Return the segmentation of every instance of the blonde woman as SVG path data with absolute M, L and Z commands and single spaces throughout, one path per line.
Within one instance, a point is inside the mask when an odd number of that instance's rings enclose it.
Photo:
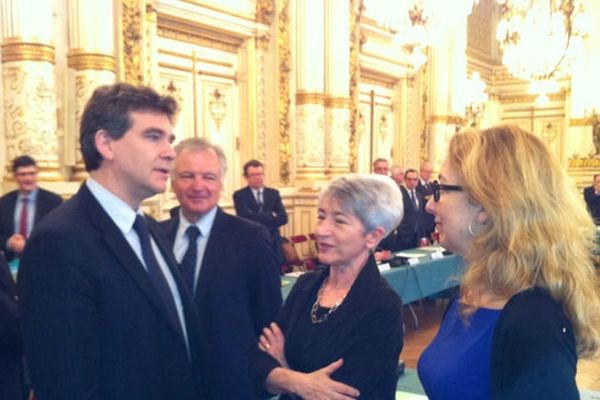
M 595 227 L 580 197 L 570 184 L 564 170 L 538 138 L 513 126 L 501 126 L 478 132 L 470 131 L 457 134 L 452 138 L 447 158 L 441 169 L 439 182 L 434 184 L 434 191 L 426 210 L 434 214 L 441 245 L 465 257 L 466 267 L 459 297 L 450 304 L 436 336 L 419 360 L 419 375 L 429 399 L 579 399 L 575 378 L 578 356 L 589 357 L 597 354 L 600 342 L 600 285 L 592 265 L 591 252 L 595 245 Z

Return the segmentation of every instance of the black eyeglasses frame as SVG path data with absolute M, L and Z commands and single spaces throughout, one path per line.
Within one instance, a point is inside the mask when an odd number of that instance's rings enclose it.
M 432 191 L 434 200 L 436 203 L 439 202 L 440 198 L 440 191 L 444 190 L 449 191 L 463 191 L 463 187 L 459 185 L 455 185 L 441 184 L 436 180 L 432 182 Z

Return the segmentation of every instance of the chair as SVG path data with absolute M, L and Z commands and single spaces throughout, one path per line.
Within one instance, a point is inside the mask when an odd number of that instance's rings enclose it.
M 300 254 L 306 254 L 307 256 L 299 258 L 300 263 L 304 268 L 306 270 L 312 270 L 318 263 L 318 261 L 313 250 L 309 248 L 307 252 L 300 251 Z M 304 251 L 305 247 L 306 248 L 305 244 L 309 244 L 309 240 L 307 236 L 303 234 L 298 235 L 294 235 L 290 237 L 290 240 L 297 252 L 298 252 L 297 246 L 302 246 Z

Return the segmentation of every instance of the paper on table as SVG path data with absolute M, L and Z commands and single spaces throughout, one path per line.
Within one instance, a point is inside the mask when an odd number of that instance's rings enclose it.
M 393 254 L 395 255 L 394 256 L 399 257 L 412 258 L 426 257 L 429 253 L 413 252 L 408 253 L 406 252 L 405 252 L 398 252 Z
M 424 395 L 406 392 L 398 391 L 396 391 L 396 394 L 395 399 L 398 400 L 426 400 L 429 398 L 428 397 Z
M 296 278 L 300 276 L 306 272 L 300 271 L 296 271 L 294 272 L 286 273 L 285 276 L 296 277 Z

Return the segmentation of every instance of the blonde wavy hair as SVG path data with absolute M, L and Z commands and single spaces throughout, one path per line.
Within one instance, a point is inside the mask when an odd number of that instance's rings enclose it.
M 464 256 L 469 266 L 465 272 L 461 289 L 463 295 L 484 289 L 499 297 L 507 298 L 534 285 L 547 290 L 552 297 L 561 303 L 574 328 L 578 354 L 583 357 L 591 357 L 597 354 L 600 346 L 600 286 L 598 274 L 594 269 L 592 253 L 596 246 L 596 228 L 579 193 L 570 183 L 565 170 L 552 155 L 541 140 L 515 126 L 500 126 L 481 131 L 466 131 L 456 134 L 451 140 L 447 162 L 458 173 L 465 192 L 472 201 L 482 206 L 489 218 L 477 227 L 471 248 Z

